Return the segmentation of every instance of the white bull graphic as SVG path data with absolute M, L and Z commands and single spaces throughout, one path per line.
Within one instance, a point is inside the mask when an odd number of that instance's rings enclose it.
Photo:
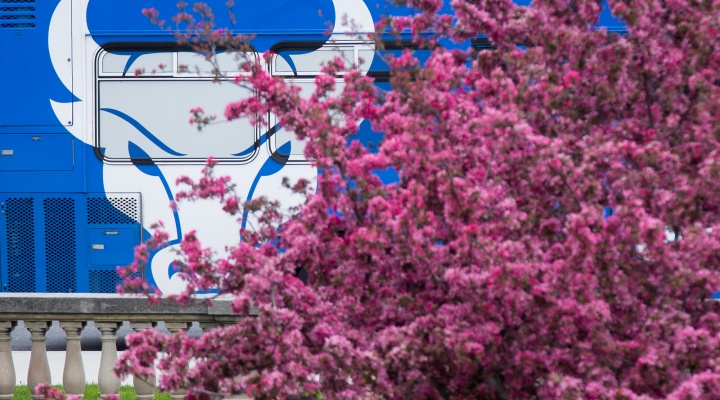
M 264 144 L 253 151 L 253 143 L 268 139 L 246 122 L 218 123 L 200 132 L 187 123 L 189 109 L 201 105 L 208 114 L 222 115 L 225 103 L 253 94 L 229 83 L 217 85 L 202 79 L 179 78 L 173 69 L 188 53 L 149 52 L 137 58 L 123 53 L 102 52 L 88 32 L 86 17 L 87 1 L 61 0 L 51 20 L 48 41 L 53 66 L 64 84 L 80 100 L 70 103 L 50 101 L 59 120 L 70 114 L 76 123 L 67 128 L 77 139 L 90 146 L 103 149 L 105 162 L 102 168 L 103 187 L 106 193 L 136 192 L 142 194 L 143 228 L 148 231 L 153 223 L 161 220 L 170 234 L 171 245 L 154 254 L 147 270 L 155 284 L 163 293 L 169 294 L 181 292 L 186 285 L 170 267 L 177 256 L 174 251 L 183 233 L 195 230 L 205 246 L 209 246 L 221 252 L 238 241 L 238 222 L 227 215 L 213 202 L 182 203 L 176 212 L 169 205 L 173 199 L 174 183 L 181 176 L 199 177 L 202 160 L 210 156 L 223 160 L 216 168 L 216 175 L 230 177 L 240 198 L 266 196 L 280 199 L 283 207 L 296 206 L 302 198 L 292 196 L 281 187 L 282 177 L 314 179 L 318 172 L 309 162 L 272 166 L 271 153 Z M 330 40 L 349 44 L 354 38 L 342 22 L 344 15 L 353 20 L 356 26 L 371 29 L 375 26 L 369 10 L 362 0 L 334 0 L 335 24 Z M 155 76 L 133 79 L 126 72 L 149 65 L 164 64 L 168 70 L 158 70 Z M 276 147 L 294 145 L 293 154 L 300 152 L 297 142 L 279 130 L 273 139 L 284 141 L 276 143 Z M 131 159 L 153 160 L 146 166 L 132 164 Z M 82 45 L 69 49 L 68 35 Z M 372 62 L 366 51 L 363 55 L 365 68 Z M 67 55 L 71 51 L 76 62 L 69 66 Z M 308 55 L 299 54 L 290 56 L 295 62 Z M 64 17 L 71 13 L 74 17 L 72 26 Z M 372 45 L 361 44 L 367 51 Z

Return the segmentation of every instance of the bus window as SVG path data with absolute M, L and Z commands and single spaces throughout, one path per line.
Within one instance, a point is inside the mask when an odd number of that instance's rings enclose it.
M 273 64 L 273 72 L 276 75 L 291 76 L 310 76 L 320 74 L 323 66 L 334 59 L 336 57 L 340 57 L 349 66 L 356 63 L 355 49 L 351 47 L 337 46 L 339 47 L 331 47 L 314 50 L 306 49 L 283 49 L 278 52 Z
M 215 77 L 202 56 L 195 58 L 188 52 L 159 51 L 155 50 L 146 52 L 118 51 L 108 52 L 99 57 L 98 74 L 96 81 L 96 127 L 95 146 L 102 152 L 104 162 L 127 162 L 145 158 L 157 162 L 194 162 L 201 163 L 211 156 L 222 162 L 245 162 L 251 160 L 258 148 L 257 141 L 259 136 L 256 128 L 243 119 L 227 123 L 222 122 L 225 106 L 230 102 L 253 96 L 252 90 L 239 86 L 228 80 L 213 82 Z M 217 116 L 216 122 L 198 131 L 197 127 L 189 124 L 190 110 L 201 105 L 205 114 Z M 219 58 L 226 73 L 238 74 L 238 64 L 227 55 Z M 197 70 L 206 74 L 184 73 L 181 62 L 190 62 L 199 61 Z M 142 149 L 141 154 L 130 154 L 130 148 Z M 145 73 L 136 75 L 133 68 L 144 69 Z M 157 72 L 147 72 L 153 65 Z M 165 68 L 157 70 L 162 63 Z

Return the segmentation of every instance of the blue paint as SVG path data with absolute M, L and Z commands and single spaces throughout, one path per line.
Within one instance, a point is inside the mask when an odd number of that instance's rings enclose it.
M 384 134 L 376 131 L 372 129 L 370 121 L 364 120 L 360 125 L 356 134 L 347 138 L 348 145 L 352 144 L 355 140 L 359 142 L 372 153 L 378 153 Z
M 606 219 L 613 215 L 614 213 L 614 209 L 611 207 L 606 207 L 608 206 L 604 207 L 604 218 Z
M 234 33 L 259 34 L 251 43 L 258 51 L 263 52 L 289 36 L 277 35 L 280 31 L 292 31 L 294 35 L 305 36 L 311 40 L 326 41 L 327 37 L 323 35 L 327 28 L 326 21 L 334 21 L 335 15 L 332 0 L 269 0 L 260 2 L 245 0 L 236 1 L 232 10 L 237 20 L 232 24 L 224 0 L 212 0 L 205 2 L 212 8 L 216 19 L 214 24 L 218 28 L 230 28 Z M 87 9 L 88 28 L 98 44 L 117 42 L 118 36 L 128 32 L 145 35 L 145 42 L 175 42 L 171 32 L 161 30 L 151 24 L 141 12 L 143 8 L 155 7 L 160 14 L 160 18 L 171 24 L 170 18 L 178 12 L 175 1 L 126 0 L 109 6 L 107 1 L 91 0 Z M 273 37 L 264 36 L 263 33 L 271 33 Z
M 54 130 L 45 130 L 45 133 L 62 133 L 61 126 L 71 121 L 58 121 L 51 107 L 49 98 L 59 102 L 69 103 L 76 100 L 72 93 L 65 88 L 53 70 L 50 54 L 47 50 L 50 20 L 60 0 L 44 0 L 33 4 L 35 11 L 31 13 L 17 13 L 12 16 L 32 15 L 35 19 L 24 21 L 23 19 L 3 20 L 3 23 L 13 22 L 23 26 L 31 23 L 33 28 L 8 28 L 0 29 L 0 97 L 0 127 L 46 126 L 59 128 Z
M 175 199 L 169 184 L 159 168 L 157 166 L 151 159 L 149 155 L 133 142 L 129 142 L 128 148 L 131 159 L 133 159 L 135 167 L 147 175 L 154 176 L 159 178 L 167 195 L 168 200 L 168 204 Z M 176 228 L 176 234 L 177 238 L 182 238 L 182 231 L 179 216 L 177 211 L 173 209 L 173 215 Z M 171 244 L 179 243 L 179 240 L 175 240 L 167 244 L 173 245 Z
M 291 55 L 296 54 L 302 54 L 299 52 L 288 51 L 285 51 L 278 53 L 278 56 L 282 58 L 285 62 L 287 62 L 289 66 L 295 75 L 297 75 L 297 69 L 291 57 Z
M 373 170 L 372 172 L 381 180 L 384 185 L 396 184 L 400 179 L 399 173 L 397 171 L 394 167 L 389 167 L 383 170 Z

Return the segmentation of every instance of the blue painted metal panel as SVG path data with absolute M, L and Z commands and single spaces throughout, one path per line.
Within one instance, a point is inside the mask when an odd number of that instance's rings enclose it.
M 0 171 L 71 171 L 73 167 L 74 150 L 73 152 L 74 138 L 69 134 L 2 134 L 0 138 Z
M 88 157 L 94 159 L 92 148 L 84 145 L 67 133 L 61 134 L 47 134 L 44 127 L 41 132 L 30 134 L 5 134 L 0 128 L 0 149 L 14 150 L 13 156 L 0 156 L 0 193 L 6 192 L 55 193 L 79 193 L 85 191 L 85 183 L 89 170 L 85 167 Z M 12 144 L 16 141 L 21 142 L 20 151 Z M 41 137 L 40 143 L 36 143 L 31 139 L 36 136 Z M 92 179 L 98 179 L 99 175 L 93 175 Z
M 60 125 L 71 121 L 60 122 L 54 114 L 46 94 L 52 93 L 52 99 L 61 102 L 72 102 L 73 96 L 62 84 L 55 74 L 49 73 L 53 69 L 48 48 L 48 36 L 50 19 L 60 0 L 44 0 L 30 3 L 0 3 L 6 7 L 0 7 L 0 127 L 17 126 L 41 126 Z M 67 41 L 72 40 L 68 34 Z
M 230 28 L 234 31 L 261 35 L 267 33 L 274 35 L 274 41 L 282 40 L 283 34 L 323 34 L 327 29 L 326 21 L 334 21 L 335 17 L 334 8 L 332 0 L 272 0 L 266 1 L 236 0 L 232 9 L 235 17 L 235 23 L 231 23 L 225 0 L 211 0 L 206 2 L 212 8 L 216 18 L 215 23 L 216 28 Z M 107 43 L 104 39 L 109 36 L 131 32 L 136 35 L 143 34 L 158 36 L 161 32 L 147 21 L 149 20 L 139 12 L 150 4 L 156 8 L 161 18 L 170 23 L 170 18 L 178 12 L 175 1 L 158 1 L 149 3 L 145 0 L 128 0 L 110 5 L 105 1 L 94 0 L 89 3 L 87 14 L 88 26 L 96 41 L 100 44 Z
M 1 193 L 0 198 L 0 277 L 2 291 L 19 292 L 71 292 L 106 291 L 110 288 L 114 289 L 119 280 L 115 272 L 116 266 L 129 264 L 133 258 L 133 249 L 140 241 L 139 202 L 139 197 L 134 194 L 107 194 L 111 198 L 96 194 L 56 193 Z M 93 253 L 90 245 L 95 243 L 105 245 L 103 253 Z M 94 276 L 94 288 L 90 283 Z
M 90 254 L 89 258 L 91 269 L 94 269 L 102 267 L 114 270 L 117 266 L 130 264 L 133 260 L 133 247 L 139 244 L 140 233 L 138 226 L 128 228 L 126 227 L 118 227 L 108 226 L 101 228 L 93 228 L 89 229 L 89 241 L 88 246 Z

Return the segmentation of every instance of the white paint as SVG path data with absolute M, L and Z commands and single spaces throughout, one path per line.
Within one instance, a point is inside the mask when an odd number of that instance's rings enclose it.
M 48 43 L 49 53 L 52 65 L 59 79 L 68 90 L 72 92 L 72 79 L 73 65 L 71 31 L 72 24 L 71 11 L 71 0 L 62 0 L 56 7 L 51 19 L 49 28 Z M 64 125 L 72 125 L 73 116 L 72 103 L 62 103 L 64 107 L 53 107 L 59 121 Z
M 364 1 L 360 0 L 334 0 L 335 18 L 331 40 L 345 40 L 352 39 L 354 35 L 360 32 L 375 32 L 374 22 L 370 11 Z M 342 22 L 347 20 L 348 24 Z

